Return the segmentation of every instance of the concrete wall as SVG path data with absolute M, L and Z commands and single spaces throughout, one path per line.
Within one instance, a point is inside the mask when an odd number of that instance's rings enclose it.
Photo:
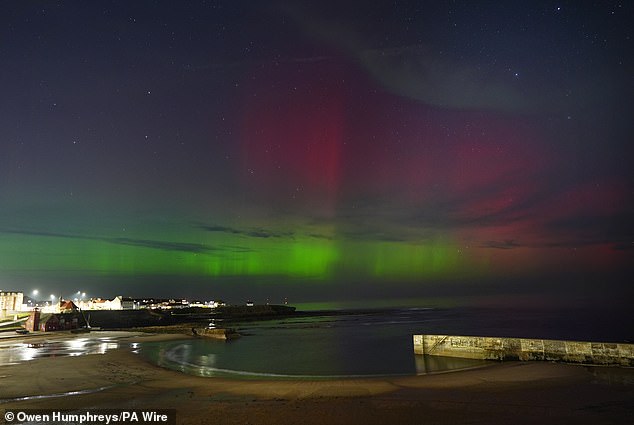
M 539 360 L 594 364 L 634 366 L 634 344 L 585 342 L 535 339 L 438 335 L 413 335 L 415 354 L 422 354 L 442 356 L 492 360 Z

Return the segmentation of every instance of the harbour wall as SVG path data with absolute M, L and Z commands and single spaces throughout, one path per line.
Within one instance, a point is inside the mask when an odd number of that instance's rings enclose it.
M 535 360 L 608 365 L 634 366 L 634 344 L 620 343 L 590 342 L 536 339 L 493 337 L 459 336 L 445 335 L 413 335 L 414 353 L 428 355 L 490 360 L 517 360 L 526 361 Z

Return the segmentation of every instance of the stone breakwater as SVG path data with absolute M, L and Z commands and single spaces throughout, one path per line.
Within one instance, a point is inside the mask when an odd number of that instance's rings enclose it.
M 529 361 L 534 360 L 607 365 L 634 366 L 634 344 L 620 343 L 592 342 L 515 338 L 438 335 L 413 335 L 414 350 L 416 354 L 490 360 L 512 360 Z

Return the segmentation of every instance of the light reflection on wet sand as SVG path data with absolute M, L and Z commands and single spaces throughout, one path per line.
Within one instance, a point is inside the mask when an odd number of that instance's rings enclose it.
M 44 338 L 20 338 L 19 340 L 9 339 L 0 342 L 0 365 L 16 364 L 41 358 L 98 354 L 103 354 L 110 350 L 132 346 L 131 344 L 121 341 L 122 337 L 128 336 L 112 332 L 73 336 L 69 334 L 53 334 Z

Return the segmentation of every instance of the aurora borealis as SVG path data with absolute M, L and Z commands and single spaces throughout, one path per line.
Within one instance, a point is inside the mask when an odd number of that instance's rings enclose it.
M 2 100 L 0 104 L 0 289 L 73 293 L 80 287 L 95 296 L 146 295 L 185 297 L 310 302 L 381 301 L 471 297 L 553 299 L 571 291 L 582 299 L 630 300 L 634 245 L 632 157 L 632 4 L 625 2 L 504 2 L 249 2 L 245 1 L 189 2 L 67 2 L 11 1 L 0 4 Z

